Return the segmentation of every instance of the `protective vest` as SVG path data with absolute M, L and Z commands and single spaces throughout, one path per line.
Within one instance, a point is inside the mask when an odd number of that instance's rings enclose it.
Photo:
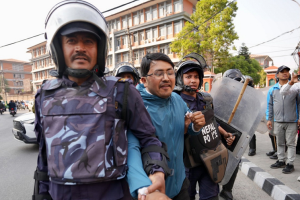
M 69 87 L 64 86 L 62 79 L 49 80 L 43 84 L 41 91 L 41 109 L 43 129 L 43 134 L 46 145 L 46 151 L 48 167 L 48 174 L 52 182 L 69 185 L 108 181 L 122 178 L 126 175 L 127 165 L 127 143 L 125 119 L 120 116 L 127 116 L 123 112 L 124 109 L 119 113 L 117 108 L 118 104 L 115 100 L 117 92 L 117 82 L 125 82 L 125 87 L 123 97 L 123 108 L 127 104 L 128 81 L 120 81 L 115 77 L 106 77 L 106 81 L 100 86 L 96 81 L 91 85 L 87 86 Z
M 221 182 L 224 176 L 227 164 L 228 158 L 228 153 L 226 148 L 221 141 L 221 136 L 218 129 L 218 125 L 215 119 L 212 101 L 210 94 L 201 92 L 200 94 L 203 98 L 206 104 L 205 108 L 202 112 L 205 117 L 206 123 L 199 135 L 192 136 L 187 134 L 185 137 L 185 142 L 184 161 L 186 168 L 193 168 L 204 164 L 208 171 L 212 180 L 217 183 Z

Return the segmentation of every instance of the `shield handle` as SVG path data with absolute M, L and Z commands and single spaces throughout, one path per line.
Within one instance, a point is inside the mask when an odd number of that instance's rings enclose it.
M 250 79 L 247 78 L 245 81 L 242 89 L 237 100 L 233 110 L 228 121 L 228 124 L 230 124 L 234 116 L 238 106 L 243 96 L 245 90 L 247 86 Z

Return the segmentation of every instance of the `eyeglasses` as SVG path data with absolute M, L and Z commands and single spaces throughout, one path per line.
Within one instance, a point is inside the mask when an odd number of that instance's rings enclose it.
M 154 78 L 158 79 L 162 79 L 163 78 L 165 73 L 166 73 L 169 78 L 175 78 L 175 71 L 173 70 L 169 70 L 165 72 L 163 71 L 158 70 L 160 71 L 156 71 L 151 74 L 145 75 L 147 76 L 145 77 L 154 75 Z

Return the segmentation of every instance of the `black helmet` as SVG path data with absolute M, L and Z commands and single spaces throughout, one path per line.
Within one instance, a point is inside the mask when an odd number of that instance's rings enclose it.
M 183 78 L 183 74 L 191 70 L 195 70 L 198 72 L 199 76 L 200 83 L 199 84 L 198 90 L 200 89 L 203 83 L 203 79 L 204 75 L 203 70 L 207 65 L 206 62 L 202 56 L 196 53 L 191 53 L 187 55 L 177 64 L 176 69 L 177 67 L 176 80 L 176 85 L 175 90 L 182 91 L 183 89 L 189 92 L 195 91 L 188 86 L 184 85 Z M 189 58 L 189 60 L 186 59 Z
M 239 69 L 230 69 L 226 71 L 225 71 L 223 75 L 223 77 L 231 78 L 232 79 L 240 82 L 244 82 L 244 77 L 242 73 L 241 73 Z
M 113 72 L 113 76 L 120 77 L 121 74 L 124 73 L 130 73 L 132 74 L 134 79 L 133 81 L 134 85 L 137 85 L 139 83 L 140 77 L 138 70 L 130 63 L 128 62 L 120 62 L 122 63 L 118 63 L 115 67 Z
M 106 58 L 108 51 L 108 45 L 109 35 L 107 22 L 102 14 L 96 7 L 89 3 L 85 1 L 81 0 L 66 0 L 57 4 L 52 8 L 48 14 L 45 22 L 45 26 L 46 30 L 45 37 L 47 41 L 47 48 L 56 66 L 57 72 L 53 72 L 49 75 L 60 77 L 66 73 L 74 77 L 85 77 L 94 74 L 98 76 L 102 76 L 105 69 Z M 66 67 L 60 41 L 60 36 L 76 32 L 89 32 L 95 35 L 98 39 L 97 63 L 91 71 L 84 69 L 73 69 Z
M 254 87 L 254 81 L 252 77 L 247 75 L 244 75 L 244 79 L 247 80 L 245 79 L 249 79 L 248 86 L 253 87 Z

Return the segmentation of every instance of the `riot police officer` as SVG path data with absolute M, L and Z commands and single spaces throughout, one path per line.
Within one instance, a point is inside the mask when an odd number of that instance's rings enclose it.
M 205 132 L 206 138 L 204 136 L 204 142 L 208 144 L 208 145 L 199 151 L 206 149 L 219 147 L 220 144 L 224 149 L 227 154 L 227 150 L 221 143 L 220 133 L 227 141 L 228 145 L 231 145 L 234 139 L 231 133 L 227 132 L 213 120 L 207 120 L 211 113 L 213 117 L 212 98 L 208 93 L 200 92 L 199 91 L 203 83 L 203 79 L 204 75 L 203 71 L 207 66 L 205 61 L 202 56 L 192 53 L 183 58 L 189 58 L 189 60 L 184 59 L 178 64 L 176 78 L 176 86 L 175 90 L 187 104 L 192 111 L 201 111 L 204 113 L 206 120 L 206 125 L 212 127 L 212 124 L 218 128 L 210 133 Z M 192 162 L 200 159 L 196 152 L 193 156 L 193 151 L 198 152 L 197 147 L 201 147 L 201 143 L 193 144 L 190 141 L 200 141 L 199 137 L 203 137 L 203 132 L 198 136 L 186 136 L 185 141 L 185 149 L 184 158 L 186 169 L 186 174 L 190 182 L 189 193 L 191 200 L 195 199 L 197 182 L 198 182 L 200 191 L 199 192 L 200 200 L 204 199 L 207 200 L 214 200 L 218 199 L 219 187 L 218 182 L 223 179 L 221 178 L 217 182 L 214 176 L 212 176 L 206 168 L 204 160 L 200 161 L 200 163 L 194 164 Z M 219 171 L 225 171 L 226 166 L 219 166 L 224 170 L 220 169 Z M 209 165 L 210 169 L 213 165 Z
M 160 154 L 161 142 L 156 138 L 151 136 L 156 132 L 149 115 L 145 108 L 140 96 L 132 84 L 125 80 L 110 76 L 103 77 L 108 49 L 108 28 L 105 19 L 100 11 L 94 6 L 87 2 L 79 0 L 69 0 L 58 3 L 51 9 L 46 19 L 46 31 L 47 47 L 56 66 L 57 71 L 52 71 L 51 75 L 56 76 L 56 79 L 45 81 L 35 97 L 35 131 L 39 145 L 38 165 L 34 177 L 36 181 L 32 200 L 45 199 L 65 200 L 78 199 L 95 199 L 131 200 L 128 186 L 124 178 L 127 170 L 127 142 L 126 129 L 130 130 L 139 140 L 143 148 L 150 145 L 159 150 L 152 149 L 149 159 L 160 161 L 164 155 Z M 150 168 L 150 173 L 161 173 L 165 170 L 157 163 L 155 170 Z
M 139 83 L 140 77 L 138 70 L 133 66 L 132 65 L 131 63 L 127 62 L 120 62 L 122 63 L 118 63 L 114 69 L 113 74 L 113 76 L 119 77 L 127 79 L 131 79 L 132 80 L 134 85 L 136 86 Z

